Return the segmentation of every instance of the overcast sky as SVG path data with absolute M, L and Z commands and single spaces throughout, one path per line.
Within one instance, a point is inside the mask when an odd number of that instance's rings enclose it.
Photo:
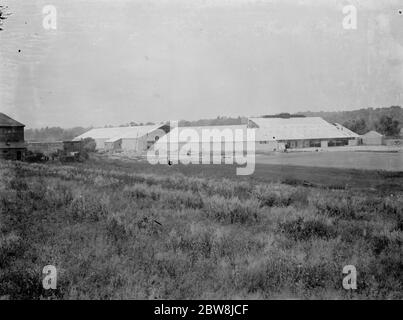
M 359 108 L 403 105 L 403 15 L 399 15 L 399 0 L 340 1 L 336 0 L 277 0 L 272 1 L 222 0 L 209 1 L 195 0 L 29 0 L 9 0 L 4 2 L 8 4 L 13 14 L 4 24 L 4 31 L 0 31 L 0 112 L 4 112 L 31 127 L 54 126 L 68 127 L 112 124 L 180 119 L 192 120 L 220 116 L 248 116 L 284 112 L 350 110 Z M 356 3 L 358 11 L 358 30 L 345 30 L 342 26 L 343 17 L 342 6 Z M 45 4 L 55 5 L 58 14 L 56 31 L 45 30 L 42 25 L 42 9 Z

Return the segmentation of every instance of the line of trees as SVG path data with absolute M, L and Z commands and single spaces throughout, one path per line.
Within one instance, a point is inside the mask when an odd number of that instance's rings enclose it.
M 77 127 L 66 129 L 59 127 L 45 127 L 47 128 L 35 129 L 25 129 L 25 140 L 32 142 L 47 142 L 64 141 L 68 141 L 82 134 L 90 129 L 90 128 Z
M 299 115 L 310 116 L 319 116 L 332 123 L 336 122 L 341 124 L 353 131 L 359 134 L 364 134 L 371 130 L 375 130 L 387 136 L 394 137 L 399 135 L 403 122 L 403 111 L 400 107 L 396 107 L 372 109 L 363 109 L 351 111 L 331 112 L 309 112 L 299 113 Z M 77 127 L 68 129 L 57 127 L 48 127 L 39 129 L 25 129 L 25 141 L 40 141 L 47 142 L 71 140 L 92 128 Z M 194 121 L 189 121 L 183 120 L 179 121 L 179 126 L 200 126 L 223 125 L 238 125 L 247 123 L 247 117 L 230 117 L 220 116 L 214 119 L 202 119 Z M 131 122 L 122 126 L 152 125 L 152 122 L 142 123 Z M 289 116 L 295 117 L 295 115 L 281 114 L 276 116 L 290 117 Z
M 387 136 L 392 136 L 390 137 L 398 136 L 403 124 L 403 109 L 399 106 L 393 106 L 385 108 L 370 108 L 347 111 L 340 111 L 328 112 L 324 111 L 314 112 L 301 112 L 300 114 L 311 117 L 314 116 L 321 117 L 327 121 L 333 123 L 337 122 L 343 125 L 353 131 L 359 134 L 364 134 L 369 131 L 374 130 Z
M 382 115 L 380 119 L 374 122 L 372 126 L 366 122 L 363 118 L 351 120 L 349 120 L 343 123 L 343 126 L 357 133 L 362 135 L 371 130 L 375 130 L 380 133 L 386 136 L 398 136 L 400 132 L 400 125 L 399 121 L 387 115 Z
M 218 116 L 217 118 L 213 119 L 202 119 L 194 121 L 190 121 L 184 120 L 179 121 L 178 125 L 182 127 L 185 126 L 205 126 L 226 125 L 235 125 L 246 124 L 247 122 L 247 118 L 245 117 L 237 117 L 231 118 L 233 117 Z
M 0 5 L 0 31 L 1 31 L 4 29 L 2 28 L 3 22 L 6 18 L 7 20 L 7 18 L 11 13 L 8 12 L 8 7 L 3 5 Z

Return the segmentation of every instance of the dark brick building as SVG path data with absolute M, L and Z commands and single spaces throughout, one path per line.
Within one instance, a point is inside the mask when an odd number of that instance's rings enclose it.
M 26 149 L 24 138 L 24 129 L 25 125 L 22 124 L 2 113 L 0 113 L 0 159 L 15 160 L 23 160 L 25 155 Z

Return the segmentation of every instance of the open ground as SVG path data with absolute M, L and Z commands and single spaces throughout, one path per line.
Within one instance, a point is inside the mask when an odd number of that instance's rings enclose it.
M 13 162 L 0 162 L 0 296 L 4 298 L 105 299 L 136 298 L 153 299 L 230 298 L 263 299 L 272 298 L 371 298 L 402 298 L 403 263 L 401 258 L 403 233 L 402 173 L 265 165 L 258 165 L 253 176 L 240 178 L 235 175 L 235 166 L 154 166 L 139 162 L 127 162 L 98 158 L 82 164 L 32 164 Z M 343 266 L 355 265 L 358 273 L 358 289 L 350 293 L 342 288 Z M 57 290 L 45 291 L 42 286 L 42 268 L 51 263 L 58 271 Z
M 403 151 L 397 150 L 390 151 L 386 150 L 374 151 L 372 150 L 368 151 L 364 149 L 359 151 L 324 152 L 273 153 L 272 155 L 257 155 L 256 162 L 264 164 L 276 164 L 300 166 L 335 168 L 362 169 L 369 170 L 403 171 Z

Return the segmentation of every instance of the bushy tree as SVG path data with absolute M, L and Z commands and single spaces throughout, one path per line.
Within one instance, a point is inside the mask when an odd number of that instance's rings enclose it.
M 96 143 L 94 139 L 89 137 L 82 140 L 82 148 L 84 152 L 88 153 L 92 153 L 96 151 Z
M 368 131 L 369 131 L 365 120 L 361 118 L 362 119 L 359 119 L 349 120 L 343 123 L 343 126 L 358 134 L 364 134 Z
M 10 14 L 7 9 L 8 9 L 8 7 L 3 5 L 0 5 L 0 31 L 1 31 L 4 29 L 2 28 L 3 20 L 7 19 L 7 18 Z
M 377 131 L 387 136 L 395 136 L 399 134 L 399 122 L 398 120 L 394 120 L 393 118 L 389 116 L 384 115 L 375 123 L 375 127 Z

